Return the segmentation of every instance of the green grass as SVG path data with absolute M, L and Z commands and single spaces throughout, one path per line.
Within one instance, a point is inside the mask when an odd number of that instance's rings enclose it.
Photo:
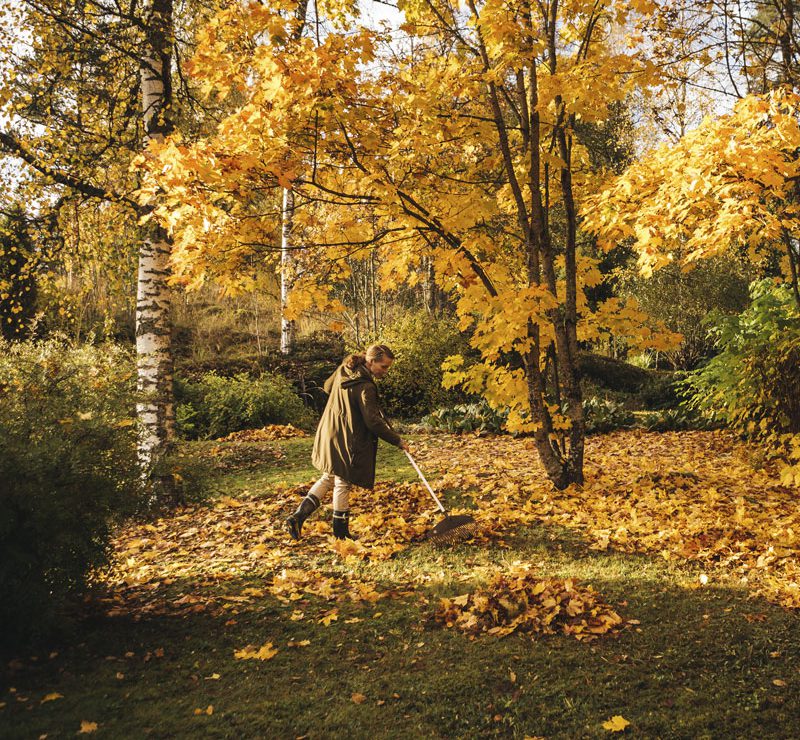
M 286 606 L 270 596 L 236 604 L 219 616 L 202 613 L 179 617 L 136 613 L 116 618 L 87 616 L 72 639 L 37 656 L 22 655 L 6 666 L 0 690 L 0 736 L 4 738 L 72 737 L 85 719 L 100 724 L 96 737 L 125 738 L 331 738 L 344 735 L 352 738 L 609 737 L 601 723 L 619 713 L 631 723 L 626 736 L 656 738 L 792 738 L 800 725 L 800 643 L 797 616 L 733 588 L 698 588 L 694 570 L 655 558 L 589 550 L 577 535 L 565 529 L 537 527 L 507 534 L 507 547 L 412 548 L 387 561 L 350 563 L 333 556 L 320 556 L 315 566 L 334 576 L 353 571 L 369 576 L 387 589 L 415 578 L 415 593 L 369 604 L 303 598 Z M 431 618 L 440 597 L 467 592 L 513 561 L 528 561 L 542 577 L 573 577 L 592 585 L 628 620 L 639 620 L 618 635 L 587 644 L 562 636 L 535 638 L 524 635 L 473 639 L 436 625 Z M 315 478 L 309 463 L 310 439 L 280 441 L 284 459 L 219 475 L 216 484 L 228 494 L 257 495 L 279 482 L 304 482 Z M 381 444 L 379 477 L 413 480 L 414 474 L 399 452 Z M 234 650 L 269 641 L 280 651 L 267 662 L 235 660 Z M 262 584 L 254 578 L 203 585 L 222 594 Z M 194 584 L 175 582 L 162 586 L 164 596 L 187 592 Z M 335 606 L 339 619 L 325 627 L 318 618 Z M 308 647 L 287 647 L 287 641 L 311 640 Z M 302 622 L 289 619 L 295 609 L 307 614 Z M 64 698 L 40 703 L 52 691 Z M 213 715 L 193 714 L 213 704 Z M 352 694 L 364 694 L 363 704 L 352 702 Z M 292 568 L 302 550 L 293 550 Z

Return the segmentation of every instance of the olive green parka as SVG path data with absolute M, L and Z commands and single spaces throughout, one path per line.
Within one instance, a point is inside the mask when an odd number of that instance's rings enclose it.
M 351 371 L 342 363 L 323 385 L 329 397 L 316 432 L 312 456 L 312 464 L 322 472 L 331 473 L 360 487 L 370 488 L 374 486 L 377 449 L 379 438 L 399 447 L 402 438 L 390 428 L 380 408 L 377 387 L 369 370 L 362 364 Z

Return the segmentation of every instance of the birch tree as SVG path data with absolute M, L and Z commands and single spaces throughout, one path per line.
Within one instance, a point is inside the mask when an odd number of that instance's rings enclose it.
M 156 220 L 147 220 L 139 253 L 136 324 L 137 375 L 140 398 L 137 409 L 143 432 L 140 448 L 140 459 L 144 470 L 151 469 L 168 447 L 174 433 L 172 332 L 171 325 L 171 290 L 169 285 L 171 242 L 164 228 Z M 173 0 L 152 0 L 145 26 L 145 42 L 140 69 L 144 146 L 161 142 L 173 129 L 171 116 L 172 90 Z
M 175 22 L 172 0 L 113 2 L 109 0 L 86 0 L 77 4 L 60 0 L 21 0 L 0 5 L 8 26 L 19 30 L 16 40 L 2 47 L 4 68 L 12 70 L 0 90 L 3 126 L 0 130 L 0 148 L 22 164 L 23 196 L 56 213 L 65 205 L 73 206 L 76 213 L 89 206 L 103 211 L 108 230 L 127 231 L 131 222 L 140 221 L 139 242 L 131 245 L 139 256 L 136 325 L 140 402 L 137 409 L 142 429 L 140 456 L 145 478 L 168 447 L 173 430 L 169 268 L 170 239 L 157 222 L 146 219 L 154 203 L 141 205 L 134 197 L 138 176 L 131 168 L 132 159 L 173 131 Z
M 293 244 L 294 193 L 291 188 L 283 188 L 281 256 L 280 270 L 281 290 L 281 331 L 280 350 L 282 354 L 287 355 L 291 353 L 294 345 L 295 327 L 295 321 L 287 316 L 288 303 L 292 285 L 294 266 L 292 255 Z

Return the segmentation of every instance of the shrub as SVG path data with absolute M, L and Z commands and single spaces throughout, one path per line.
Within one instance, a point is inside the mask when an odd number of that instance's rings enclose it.
M 738 316 L 712 315 L 710 332 L 714 339 L 718 353 L 703 366 L 688 375 L 682 385 L 686 397 L 685 406 L 710 414 L 717 414 L 733 427 L 749 434 L 770 430 L 782 433 L 800 433 L 800 314 L 788 287 L 775 285 L 770 279 L 754 283 L 751 287 L 752 304 Z
M 137 485 L 134 411 L 135 369 L 131 353 L 115 345 L 71 347 L 62 336 L 39 342 L 11 343 L 0 341 L 0 530 L 0 622 L 5 626 L 0 641 L 10 643 L 46 636 L 58 623 L 62 605 L 85 587 L 91 571 L 106 561 L 112 522 L 135 507 Z
M 649 376 L 637 394 L 637 398 L 641 406 L 648 409 L 669 409 L 677 407 L 680 402 L 679 390 L 678 386 L 679 374 L 665 371 L 655 371 L 650 371 Z
M 442 362 L 448 355 L 457 354 L 467 355 L 471 353 L 466 340 L 458 330 L 455 319 L 448 317 L 436 317 L 423 310 L 406 315 L 388 326 L 381 334 L 380 341 L 388 345 L 397 356 L 389 374 L 379 383 L 382 402 L 388 414 L 404 418 L 417 418 L 438 408 L 463 403 L 467 398 L 461 391 L 442 388 Z
M 699 415 L 687 408 L 673 408 L 647 413 L 640 418 L 639 425 L 644 429 L 657 432 L 670 431 L 699 430 L 715 428 L 720 425 L 713 419 Z
M 601 433 L 631 426 L 635 420 L 634 415 L 621 404 L 613 401 L 594 398 L 584 399 L 583 406 L 585 425 L 587 434 Z
M 301 427 L 309 427 L 313 422 L 313 413 L 307 409 L 288 381 L 281 376 L 265 373 L 257 378 L 241 373 L 229 378 L 220 376 L 213 371 L 205 374 L 195 383 L 180 380 L 176 381 L 176 425 L 179 433 L 187 439 L 207 439 L 220 437 L 239 430 L 259 427 L 269 424 L 291 424 Z
M 713 345 L 703 324 L 703 320 L 712 310 L 732 315 L 740 312 L 747 304 L 748 269 L 745 264 L 728 256 L 696 261 L 691 270 L 686 271 L 677 260 L 653 272 L 652 276 L 644 277 L 637 273 L 630 273 L 625 281 L 627 290 L 635 296 L 646 313 L 663 321 L 669 330 L 682 334 L 683 338 L 679 346 L 665 353 L 674 369 L 688 369 L 694 367 L 713 350 Z
M 455 433 L 463 433 L 480 431 L 494 433 L 502 433 L 507 414 L 492 409 L 484 399 L 475 403 L 461 404 L 448 408 L 441 408 L 422 418 L 421 423 L 428 428 Z
M 621 360 L 597 354 L 582 352 L 579 356 L 579 369 L 582 377 L 602 387 L 613 391 L 631 394 L 637 392 L 647 383 L 650 373 L 646 370 Z
M 751 284 L 751 305 L 738 316 L 711 315 L 711 331 L 718 353 L 703 366 L 688 375 L 681 385 L 685 398 L 684 407 L 712 418 L 719 418 L 735 429 L 764 443 L 777 454 L 800 455 L 800 313 L 788 286 L 776 286 L 770 279 Z M 786 482 L 800 483 L 800 464 L 783 477 Z

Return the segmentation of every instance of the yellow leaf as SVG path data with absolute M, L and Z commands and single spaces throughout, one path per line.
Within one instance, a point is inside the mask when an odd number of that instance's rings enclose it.
M 55 692 L 46 695 L 40 702 L 43 703 L 60 699 L 64 698 L 62 694 Z
M 318 622 L 326 626 L 330 626 L 331 622 L 338 620 L 338 612 L 335 610 L 322 617 Z
M 350 696 L 352 701 L 357 704 L 361 704 L 365 702 L 367 697 L 360 693 L 355 693 Z
M 260 648 L 256 648 L 252 646 L 247 646 L 240 650 L 234 652 L 234 657 L 241 660 L 252 659 L 265 661 L 271 659 L 277 654 L 278 650 L 274 648 L 271 642 L 268 642 Z
M 334 539 L 331 544 L 332 549 L 336 551 L 341 557 L 356 556 L 364 556 L 366 552 L 366 548 L 359 542 L 347 539 Z
M 612 732 L 620 732 L 625 730 L 625 729 L 630 723 L 620 715 L 616 715 L 603 723 L 604 730 L 605 729 Z
M 80 728 L 77 734 L 87 734 L 95 732 L 98 728 L 98 723 L 84 720 L 81 723 Z
M 774 679 L 772 683 L 776 686 L 780 687 L 784 687 L 787 685 L 785 680 L 779 679 Z
M 204 714 L 208 715 L 212 715 L 214 710 L 213 705 L 209 705 L 206 709 L 198 708 L 194 709 L 194 715 L 200 715 Z

